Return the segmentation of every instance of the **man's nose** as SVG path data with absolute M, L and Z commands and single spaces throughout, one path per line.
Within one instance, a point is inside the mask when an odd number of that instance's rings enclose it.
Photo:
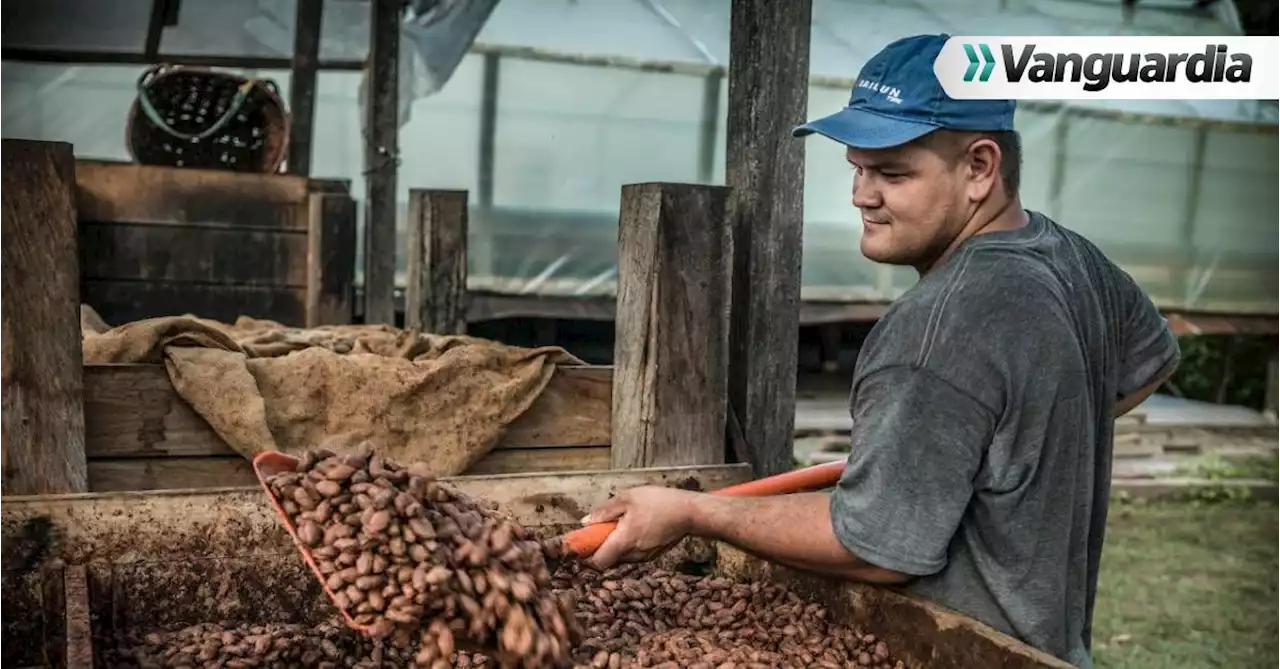
M 880 199 L 878 190 L 873 187 L 868 180 L 859 176 L 855 176 L 853 182 L 852 204 L 859 209 L 875 208 L 880 206 Z

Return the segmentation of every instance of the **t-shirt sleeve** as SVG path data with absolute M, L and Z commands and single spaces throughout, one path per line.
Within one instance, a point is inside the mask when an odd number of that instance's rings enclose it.
M 995 429 L 995 414 L 972 397 L 926 369 L 898 365 L 875 372 L 859 382 L 850 401 L 853 420 L 852 452 L 831 500 L 832 527 L 842 545 L 863 560 L 882 568 L 917 576 L 932 574 L 945 567 L 948 546 L 969 504 L 974 488 L 974 480 Z
M 1125 310 L 1122 315 L 1123 331 L 1119 376 L 1117 390 L 1120 397 L 1128 396 L 1175 369 L 1180 359 L 1180 346 L 1166 320 L 1145 292 L 1125 272 L 1117 270 L 1120 278 L 1121 302 Z

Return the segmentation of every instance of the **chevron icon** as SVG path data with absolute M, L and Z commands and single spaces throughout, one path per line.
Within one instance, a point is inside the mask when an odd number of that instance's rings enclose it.
M 965 42 L 963 46 L 968 58 L 969 64 L 964 75 L 964 81 L 968 82 L 973 80 L 974 76 L 978 69 L 980 64 L 984 64 L 979 79 L 980 83 L 988 81 L 995 65 L 996 60 L 986 43 L 978 43 L 982 56 L 981 60 L 972 45 Z

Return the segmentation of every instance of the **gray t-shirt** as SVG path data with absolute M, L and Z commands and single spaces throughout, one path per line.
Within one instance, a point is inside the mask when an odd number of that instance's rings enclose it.
M 874 565 L 916 576 L 906 589 L 985 623 L 1078 667 L 1092 667 L 1090 629 L 1107 513 L 1112 461 L 1113 407 L 1117 399 L 1144 387 L 1178 363 L 1179 346 L 1161 315 L 1141 289 L 1090 242 L 1035 212 L 1028 225 L 1017 230 L 988 233 L 967 239 L 942 266 L 934 269 L 891 306 L 869 335 L 859 355 L 851 393 L 852 455 L 831 501 L 835 532 L 844 546 Z

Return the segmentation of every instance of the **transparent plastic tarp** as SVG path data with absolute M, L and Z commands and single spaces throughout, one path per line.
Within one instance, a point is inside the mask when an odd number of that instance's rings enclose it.
M 724 183 L 726 83 L 721 80 L 718 110 L 710 123 L 704 118 L 705 78 L 696 73 L 668 73 L 551 61 L 604 56 L 702 66 L 727 65 L 729 0 L 501 0 L 476 41 L 482 49 L 535 48 L 544 58 L 498 55 L 492 191 L 480 192 L 484 55 L 467 55 L 444 88 L 425 98 L 413 66 L 406 66 L 398 177 L 401 247 L 409 188 L 460 188 L 470 191 L 469 283 L 472 289 L 536 295 L 609 295 L 615 290 L 619 200 L 622 184 L 646 181 Z M 1023 202 L 1093 239 L 1168 308 L 1276 314 L 1278 277 L 1277 142 L 1275 102 L 1101 102 L 1084 109 L 1023 106 L 1016 119 L 1024 138 Z M 818 78 L 852 78 L 867 57 L 900 35 L 932 31 L 1020 34 L 1238 34 L 1228 14 L 1188 12 L 1191 3 L 1140 4 L 1127 24 L 1117 6 L 1084 1 L 928 0 L 914 3 L 814 0 L 810 72 Z M 4 63 L 4 136 L 70 141 L 82 157 L 125 159 L 124 121 L 141 68 Z M 839 146 L 816 137 L 806 141 L 803 287 L 807 300 L 890 301 L 916 281 L 911 270 L 874 265 L 858 254 L 859 218 L 850 203 L 850 175 Z M 349 180 L 356 200 L 364 201 L 360 72 L 323 72 L 317 93 L 313 175 Z M 285 56 L 292 47 L 292 0 L 239 0 L 250 7 L 228 24 L 209 14 L 209 27 L 230 39 L 248 32 L 271 53 Z M 322 58 L 361 57 L 367 48 L 366 2 L 326 1 Z M 811 85 L 808 103 L 810 117 L 839 109 L 848 100 L 845 86 Z M 163 42 L 174 53 L 196 48 L 200 26 L 179 23 L 185 43 Z M 288 72 L 257 72 L 272 77 L 288 93 Z M 714 128 L 714 142 L 704 142 L 706 128 Z M 1115 111 L 1149 115 L 1116 117 Z

